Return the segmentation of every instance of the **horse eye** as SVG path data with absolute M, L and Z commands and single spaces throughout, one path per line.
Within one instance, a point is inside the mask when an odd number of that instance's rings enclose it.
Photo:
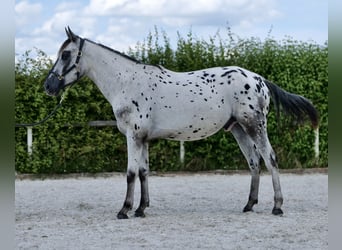
M 61 59 L 65 61 L 66 60 L 70 57 L 71 52 L 69 51 L 63 51 L 61 58 Z

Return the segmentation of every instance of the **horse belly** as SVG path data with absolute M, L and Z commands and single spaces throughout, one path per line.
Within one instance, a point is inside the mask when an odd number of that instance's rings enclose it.
M 230 117 L 230 113 L 227 109 L 223 108 L 220 110 L 213 110 L 210 106 L 204 107 L 200 107 L 195 105 L 191 106 L 180 106 L 176 109 L 164 110 L 160 116 L 154 121 L 153 132 L 158 138 L 164 138 L 173 140 L 190 141 L 203 139 L 212 135 L 219 131 L 224 125 Z
M 187 73 L 170 73 L 170 79 L 167 80 L 173 84 L 160 84 L 153 94 L 152 101 L 154 105 L 152 108 L 153 112 L 153 122 L 151 134 L 156 137 L 188 141 L 202 139 L 214 134 L 222 128 L 230 118 L 232 111 L 229 99 L 229 91 L 225 86 L 208 81 L 203 80 L 203 74 L 213 76 L 215 76 L 213 70 L 219 70 L 214 68 L 205 73 L 201 71 L 190 75 Z

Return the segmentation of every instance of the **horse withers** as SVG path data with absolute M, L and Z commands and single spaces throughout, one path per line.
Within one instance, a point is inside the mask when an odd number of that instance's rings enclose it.
M 281 107 L 288 114 L 293 115 L 298 121 L 308 117 L 314 128 L 318 128 L 318 114 L 311 102 L 302 96 L 287 92 L 259 75 L 248 70 L 237 66 L 217 67 L 188 72 L 175 72 L 158 65 L 156 66 L 142 63 L 115 50 L 76 35 L 68 27 L 66 31 L 67 39 L 59 49 L 57 59 L 49 73 L 44 84 L 47 94 L 55 96 L 67 86 L 86 76 L 94 82 L 111 105 L 116 118 L 119 131 L 125 135 L 127 140 L 128 159 L 127 174 L 127 192 L 123 206 L 116 217 L 120 219 L 128 218 L 127 212 L 133 208 L 135 180 L 138 176 L 141 184 L 141 198 L 139 206 L 135 212 L 135 216 L 144 217 L 144 209 L 149 206 L 148 178 L 149 168 L 148 145 L 151 140 L 161 138 L 173 140 L 191 141 L 206 138 L 223 129 L 232 133 L 248 163 L 252 176 L 248 201 L 242 212 L 252 211 L 253 206 L 258 203 L 258 197 L 260 174 L 260 161 L 262 157 L 267 168 L 271 172 L 274 191 L 274 205 L 272 213 L 276 215 L 284 214 L 281 207 L 284 202 L 279 179 L 278 166 L 275 153 L 269 141 L 267 133 L 267 116 L 271 97 L 278 111 Z

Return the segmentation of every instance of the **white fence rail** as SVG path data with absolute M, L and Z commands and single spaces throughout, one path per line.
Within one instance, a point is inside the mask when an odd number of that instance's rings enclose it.
M 94 127 L 105 127 L 109 126 L 116 127 L 117 123 L 113 120 L 108 120 L 110 121 L 91 121 L 86 124 L 67 124 L 63 125 L 66 127 L 70 126 L 79 127 L 87 126 Z M 31 155 L 33 151 L 32 142 L 33 144 L 33 127 L 31 126 L 26 126 L 27 132 L 27 151 L 29 155 Z M 318 128 L 314 130 L 315 138 L 314 145 L 315 159 L 318 160 L 319 158 L 319 128 Z M 185 152 L 184 141 L 180 141 L 180 149 L 179 158 L 182 165 L 184 162 Z M 15 126 L 19 127 L 23 127 L 24 126 L 18 125 Z
M 92 127 L 105 127 L 109 126 L 112 127 L 116 127 L 117 125 L 116 121 L 114 120 L 111 120 L 107 121 L 91 121 L 85 124 L 78 124 L 80 123 L 74 124 L 65 124 L 64 127 L 70 127 L 68 126 L 79 127 L 87 126 Z M 23 126 L 19 124 L 15 126 L 18 127 L 26 127 L 27 131 L 27 153 L 32 156 L 33 148 L 33 127 L 31 126 Z M 184 141 L 180 141 L 180 151 L 179 158 L 182 165 L 184 162 L 185 152 Z

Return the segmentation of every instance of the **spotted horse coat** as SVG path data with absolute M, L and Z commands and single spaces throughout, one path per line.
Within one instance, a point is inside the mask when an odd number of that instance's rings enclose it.
M 133 208 L 135 180 L 139 177 L 141 188 L 141 201 L 135 212 L 135 216 L 145 217 L 144 209 L 149 206 L 148 177 L 149 168 L 148 147 L 149 141 L 160 138 L 173 140 L 190 141 L 202 139 L 212 135 L 222 129 L 231 132 L 235 138 L 250 167 L 252 176 L 248 201 L 243 211 L 251 211 L 253 206 L 258 203 L 260 161 L 262 157 L 267 168 L 271 172 L 274 191 L 274 205 L 272 213 L 276 215 L 284 214 L 281 208 L 283 200 L 279 179 L 278 166 L 275 153 L 268 139 L 267 132 L 267 116 L 271 97 L 278 111 L 281 107 L 287 113 L 294 116 L 298 121 L 308 116 L 312 123 L 313 127 L 318 128 L 318 114 L 311 102 L 302 96 L 286 92 L 261 76 L 246 69 L 235 66 L 210 68 L 188 72 L 174 72 L 163 67 L 144 64 L 108 47 L 80 37 L 76 35 L 68 28 L 66 32 L 68 37 L 59 50 L 58 57 L 45 82 L 46 92 L 51 95 L 57 95 L 61 89 L 72 84 L 84 76 L 88 76 L 98 87 L 107 100 L 111 103 L 117 121 L 118 129 L 126 136 L 128 155 L 127 180 L 127 191 L 123 206 L 117 215 L 119 219 L 128 218 L 128 211 Z

